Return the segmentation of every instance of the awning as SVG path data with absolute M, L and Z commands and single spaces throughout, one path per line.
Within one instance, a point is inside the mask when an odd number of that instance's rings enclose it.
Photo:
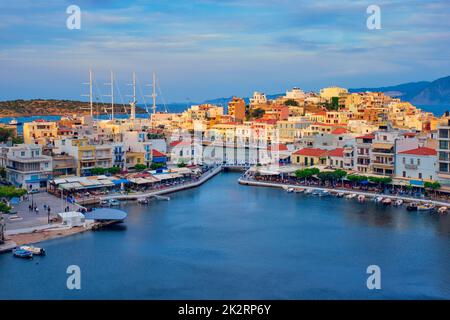
M 73 183 L 68 183 L 60 184 L 58 187 L 62 189 L 66 190 L 79 189 L 84 187 L 79 183 L 77 182 L 71 182 Z
M 114 180 L 112 181 L 114 185 L 119 185 L 123 183 L 126 184 L 126 183 L 130 183 L 130 181 L 126 179 L 117 179 L 119 180 Z
M 424 182 L 419 180 L 411 180 L 409 181 L 410 185 L 423 187 L 424 186 Z
M 393 148 L 393 144 L 385 143 L 373 143 L 372 145 L 372 149 L 388 149 L 388 150 Z

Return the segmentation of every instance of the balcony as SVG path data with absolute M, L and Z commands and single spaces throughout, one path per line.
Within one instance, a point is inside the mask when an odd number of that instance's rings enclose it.
M 405 168 L 409 170 L 416 170 L 418 169 L 418 165 L 414 164 L 405 164 Z

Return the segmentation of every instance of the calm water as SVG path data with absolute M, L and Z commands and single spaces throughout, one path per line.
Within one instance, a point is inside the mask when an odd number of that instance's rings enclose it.
M 48 241 L 43 244 L 49 255 L 29 261 L 14 258 L 9 254 L 0 255 L 0 298 L 63 299 L 83 298 L 128 299 L 219 299 L 223 298 L 246 299 L 256 298 L 293 299 L 379 298 L 408 299 L 450 298 L 450 216 L 440 217 L 436 215 L 409 213 L 403 208 L 388 208 L 369 202 L 361 204 L 354 200 L 320 197 L 289 193 L 276 189 L 239 186 L 236 181 L 239 175 L 234 173 L 222 173 L 199 188 L 172 194 L 172 201 L 156 201 L 147 207 L 129 203 L 121 206 L 130 213 L 125 225 L 113 229 L 86 233 L 63 239 Z M 377 292 L 366 289 L 366 267 L 372 264 L 380 265 L 382 273 L 382 290 Z M 82 288 L 79 292 L 66 290 L 66 267 L 73 264 L 79 265 L 82 273 Z

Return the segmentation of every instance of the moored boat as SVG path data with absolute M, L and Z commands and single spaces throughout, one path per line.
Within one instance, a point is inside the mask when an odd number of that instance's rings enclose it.
M 365 200 L 365 196 L 363 195 L 358 195 L 358 198 L 357 198 L 359 202 L 364 202 Z
M 441 214 L 446 214 L 448 210 L 448 208 L 444 206 L 442 208 L 441 206 L 438 210 L 438 213 Z
M 321 190 L 318 195 L 321 197 L 328 196 L 330 196 L 330 192 L 326 190 Z
M 17 248 L 13 250 L 13 254 L 15 257 L 27 259 L 32 259 L 33 257 L 33 253 L 29 251 Z
M 409 211 L 417 211 L 418 209 L 418 204 L 416 203 L 409 203 L 406 208 Z
M 294 191 L 296 193 L 301 193 L 305 191 L 305 189 L 301 188 L 295 188 Z
M 100 202 L 100 206 L 107 207 L 105 206 L 109 206 L 109 201 L 107 200 L 101 200 Z
M 335 195 L 339 198 L 345 197 L 343 196 L 346 195 L 342 192 L 340 192 Z
M 120 204 L 120 202 L 116 199 L 110 199 L 109 202 L 109 206 L 119 206 Z
M 424 204 L 420 204 L 417 206 L 417 210 L 420 211 L 430 211 L 434 209 L 436 207 L 432 204 L 430 203 L 426 203 Z
M 147 198 L 140 198 L 137 200 L 139 204 L 148 204 L 149 202 Z
M 8 124 L 11 125 L 20 125 L 23 123 L 16 121 L 18 120 L 14 118 L 13 120 L 12 118 L 11 122 L 10 120 Z
M 345 198 L 350 199 L 352 199 L 356 197 L 357 195 L 353 193 L 354 194 L 349 194 L 345 196 Z
M 394 203 L 395 206 L 401 206 L 403 204 L 403 200 L 401 199 L 397 199 Z
M 42 256 L 46 254 L 45 249 L 33 246 L 29 246 L 23 245 L 24 246 L 20 246 L 19 249 L 22 250 L 31 252 L 34 255 L 40 255 Z
M 376 196 L 373 200 L 378 203 L 383 201 L 383 197 L 379 196 L 377 198 Z
M 386 198 L 382 200 L 382 204 L 387 205 L 391 205 L 392 203 L 392 199 L 388 198 Z

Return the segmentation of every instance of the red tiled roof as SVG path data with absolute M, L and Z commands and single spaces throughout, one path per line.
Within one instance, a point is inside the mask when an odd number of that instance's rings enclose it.
M 300 155 L 316 157 L 326 156 L 328 152 L 329 151 L 321 149 L 315 148 L 304 148 L 294 152 L 294 155 Z
M 163 153 L 155 149 L 152 149 L 152 156 L 155 157 L 165 157 L 167 156 Z
M 367 134 L 365 135 L 356 137 L 356 139 L 375 139 L 375 135 L 371 134 Z
M 190 146 L 191 144 L 191 142 L 186 140 L 179 140 L 171 142 L 169 146 L 173 148 L 173 147 L 180 146 Z
M 424 147 L 420 147 L 415 149 L 398 152 L 401 154 L 405 154 L 423 156 L 432 156 L 437 155 L 437 151 L 435 149 Z
M 339 157 L 343 157 L 344 152 L 344 148 L 338 148 L 331 150 L 328 152 L 328 156 Z
M 402 134 L 406 137 L 415 137 L 416 135 L 416 133 L 412 132 L 409 132 Z
M 332 132 L 331 130 L 331 134 L 338 135 L 348 133 L 348 130 L 344 128 L 338 128 L 334 129 Z
M 286 145 L 284 144 L 275 144 L 268 147 L 269 152 L 270 151 L 287 151 L 288 149 Z

